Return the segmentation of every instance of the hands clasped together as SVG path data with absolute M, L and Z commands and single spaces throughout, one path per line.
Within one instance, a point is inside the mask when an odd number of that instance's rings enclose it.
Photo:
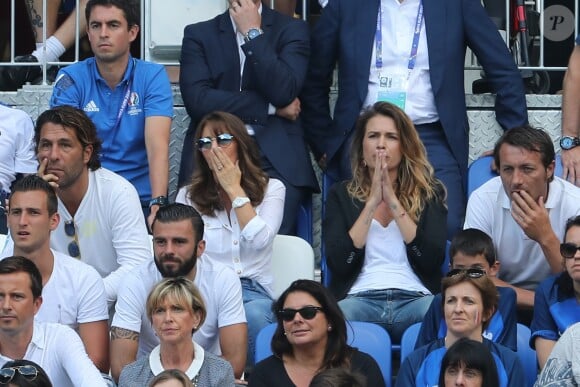
M 386 204 L 390 209 L 393 204 L 399 202 L 393 188 L 393 182 L 390 177 L 389 174 L 386 150 L 381 149 L 376 151 L 375 158 L 375 164 L 374 171 L 372 176 L 371 189 L 368 202 L 376 208 L 382 203 Z

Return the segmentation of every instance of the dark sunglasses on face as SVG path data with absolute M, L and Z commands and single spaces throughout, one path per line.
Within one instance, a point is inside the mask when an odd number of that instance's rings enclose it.
M 75 238 L 69 243 L 68 247 L 68 251 L 69 255 L 76 258 L 80 256 L 80 250 L 77 239 L 75 225 L 73 220 L 68 220 L 70 221 L 66 221 L 64 226 L 65 234 L 70 237 Z
M 215 139 L 219 148 L 224 147 L 230 146 L 234 138 L 234 136 L 230 134 L 226 133 L 218 134 L 215 138 L 207 137 L 203 137 L 197 140 L 197 146 L 200 151 L 207 151 L 211 149 L 213 140 Z
M 576 250 L 580 250 L 580 246 L 578 246 L 572 243 L 562 243 L 560 246 L 560 252 L 563 257 L 567 259 L 573 259 L 576 254 Z
M 0 384 L 7 384 L 11 382 L 17 372 L 27 380 L 30 381 L 34 380 L 37 376 L 38 372 L 37 368 L 31 365 L 22 365 L 24 366 L 19 366 L 0 369 Z
M 462 274 L 470 278 L 480 278 L 486 274 L 485 270 L 477 268 L 470 268 L 468 269 L 454 269 L 449 271 L 446 276 L 448 277 L 452 277 L 456 275 Z
M 309 320 L 313 319 L 316 315 L 318 311 L 323 311 L 323 308 L 314 306 L 307 306 L 300 309 L 290 309 L 290 308 L 279 310 L 278 313 L 279 318 L 287 322 L 292 321 L 294 318 L 296 313 L 299 313 L 304 319 Z

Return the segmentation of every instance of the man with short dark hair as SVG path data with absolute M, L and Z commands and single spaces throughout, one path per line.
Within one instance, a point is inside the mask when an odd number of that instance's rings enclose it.
M 122 177 L 102 167 L 99 158 L 101 143 L 97 136 L 95 126 L 83 111 L 69 106 L 60 106 L 43 112 L 37 119 L 35 130 L 35 139 L 37 146 L 37 155 L 41 164 L 38 173 L 54 187 L 58 197 L 58 212 L 62 220 L 51 235 L 51 245 L 55 250 L 65 253 L 94 267 L 104 280 L 108 304 L 112 306 L 116 298 L 118 289 L 124 277 L 135 266 L 151 258 L 150 241 L 142 214 L 139 199 L 135 188 Z
M 88 37 L 95 56 L 64 68 L 58 74 L 51 99 L 51 106 L 70 105 L 84 110 L 93 121 L 103 142 L 102 162 L 104 167 L 117 173 L 131 182 L 138 191 L 145 214 L 151 209 L 150 223 L 157 208 L 167 202 L 167 194 L 169 167 L 169 137 L 171 121 L 173 114 L 173 100 L 168 77 L 163 66 L 133 58 L 130 54 L 131 43 L 137 38 L 139 31 L 139 3 L 134 0 L 88 0 L 85 10 Z
M 469 199 L 464 228 L 477 228 L 488 234 L 493 240 L 501 265 L 498 276 L 494 281 L 499 286 L 510 286 L 516 291 L 518 307 L 526 309 L 520 312 L 528 314 L 533 306 L 534 292 L 537 285 L 550 274 L 560 272 L 562 268 L 559 246 L 564 234 L 564 225 L 567 218 L 580 213 L 580 189 L 560 178 L 554 176 L 555 162 L 555 153 L 551 137 L 542 130 L 525 126 L 512 129 L 504 133 L 494 147 L 494 159 L 500 176 L 492 179 L 473 192 Z M 530 316 L 520 317 L 520 321 L 528 322 Z
M 201 217 L 193 207 L 176 203 L 160 208 L 152 225 L 155 259 L 141 265 L 124 279 L 124 285 L 120 290 L 111 329 L 111 368 L 113 377 L 117 380 L 124 366 L 149 353 L 159 342 L 153 330 L 145 309 L 147 297 L 154 285 L 164 278 L 182 276 L 191 279 L 199 289 L 207 308 L 207 315 L 203 325 L 193 336 L 196 342 L 209 352 L 222 356 L 231 363 L 236 377 L 241 377 L 245 367 L 247 344 L 247 325 L 243 306 L 241 284 L 233 270 L 204 256 L 205 242 L 203 238 L 204 225 Z
M 37 267 L 42 276 L 44 301 L 36 316 L 37 321 L 57 322 L 75 329 L 81 337 L 87 353 L 96 366 L 104 373 L 109 373 L 109 363 L 108 311 L 103 281 L 95 269 L 88 265 L 50 248 L 50 236 L 52 231 L 58 227 L 61 218 L 57 212 L 57 197 L 52 187 L 40 177 L 31 174 L 15 183 L 10 202 L 10 210 L 8 218 L 10 234 L 15 247 L 5 249 L 3 255 L 15 255 L 24 256 L 32 261 Z
M 99 387 L 107 385 L 85 351 L 82 341 L 74 331 L 65 325 L 35 321 L 35 316 L 42 304 L 42 277 L 39 271 L 32 261 L 20 256 L 12 256 L 0 261 L 0 366 L 13 359 L 24 359 L 34 361 L 44 369 L 49 377 L 53 386 L 64 387 Z
M 454 237 L 449 248 L 450 270 L 468 270 L 473 269 L 482 270 L 491 278 L 496 277 L 500 267 L 500 263 L 497 259 L 493 242 L 489 236 L 480 230 L 476 229 L 466 229 L 458 232 Z M 516 295 L 513 289 L 506 287 L 498 287 L 499 296 L 499 305 L 482 335 L 489 340 L 501 344 L 515 351 L 517 350 L 517 321 L 515 308 L 516 304 Z M 447 332 L 447 326 L 443 315 L 441 294 L 436 294 L 429 309 L 425 315 L 415 347 L 419 347 L 440 338 L 444 338 Z

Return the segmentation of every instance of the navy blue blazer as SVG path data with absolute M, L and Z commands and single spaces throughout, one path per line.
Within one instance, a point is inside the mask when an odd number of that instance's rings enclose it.
M 269 103 L 278 108 L 287 106 L 298 96 L 306 76 L 310 49 L 308 28 L 305 22 L 283 15 L 263 6 L 261 28 L 265 33 L 241 46 L 246 56 L 242 80 L 240 80 L 240 60 L 236 36 L 228 11 L 210 20 L 190 25 L 185 28 L 181 54 L 180 87 L 184 103 L 191 120 L 189 131 L 190 137 L 203 116 L 213 111 L 219 110 L 234 114 L 253 127 L 257 144 L 276 170 L 294 186 L 311 188 L 317 192 L 319 188 L 310 160 L 300 122 L 268 114 Z M 191 141 L 186 141 L 185 146 L 192 147 Z M 190 153 L 187 158 L 192 159 Z
M 430 77 L 438 114 L 450 147 L 465 177 L 468 159 L 468 124 L 466 110 L 464 83 L 464 61 L 467 45 L 476 54 L 497 94 L 495 108 L 497 121 L 505 130 L 527 123 L 527 112 L 523 82 L 504 42 L 478 0 L 423 0 L 425 25 L 429 57 Z M 329 161 L 349 137 L 362 108 L 368 89 L 369 72 L 380 0 L 330 0 L 319 21 L 312 31 L 311 46 L 311 63 L 301 98 L 302 104 L 302 120 L 308 141 L 317 159 L 325 153 Z M 338 60 L 338 92 L 333 121 L 330 115 L 328 97 L 334 67 Z

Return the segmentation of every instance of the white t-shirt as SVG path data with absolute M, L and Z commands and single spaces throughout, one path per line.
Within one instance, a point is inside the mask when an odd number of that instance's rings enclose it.
M 197 269 L 194 283 L 198 288 L 205 303 L 207 314 L 205 321 L 199 330 L 193 335 L 193 339 L 206 350 L 220 356 L 219 328 L 246 322 L 245 312 L 243 306 L 241 285 L 239 280 L 231 270 L 223 265 L 210 261 L 205 254 L 197 260 Z M 120 289 L 111 326 L 130 330 L 139 333 L 139 349 L 137 358 L 149 354 L 154 347 L 159 343 L 146 312 L 146 301 L 149 293 L 157 283 L 163 279 L 154 262 L 150 260 L 126 276 Z
M 494 243 L 497 255 L 501 265 L 498 277 L 512 285 L 530 290 L 534 290 L 539 283 L 550 275 L 551 271 L 548 263 L 539 244 L 527 236 L 511 215 L 511 200 L 506 194 L 499 176 L 490 180 L 473 192 L 468 201 L 464 228 L 475 228 L 483 231 L 490 236 Z M 580 214 L 580 189 L 556 176 L 549 186 L 549 193 L 545 206 L 548 211 L 551 225 L 556 236 L 562 241 L 565 233 L 565 223 L 570 217 Z
M 148 234 L 138 194 L 135 188 L 126 179 L 104 168 L 100 168 L 95 171 L 89 171 L 89 186 L 74 217 L 74 220 L 82 261 L 95 268 L 104 280 L 108 302 L 110 306 L 116 299 L 119 286 L 131 269 L 141 263 L 151 261 L 151 239 Z M 58 228 L 51 233 L 51 247 L 58 251 L 68 254 L 68 246 L 74 238 L 66 235 L 65 230 L 65 223 L 73 219 L 63 203 L 59 198 L 58 205 L 58 211 L 61 217 Z
M 9 191 L 12 182 L 14 181 L 16 173 L 36 173 L 38 165 L 36 157 L 34 138 L 34 128 L 32 120 L 30 116 L 21 110 L 11 108 L 0 104 L 0 190 Z
M 38 321 L 58 323 L 66 325 L 76 330 L 79 324 L 107 320 L 109 317 L 105 291 L 103 281 L 95 269 L 84 263 L 61 253 L 52 250 L 54 257 L 54 264 L 52 273 L 47 283 L 43 286 L 42 293 L 43 303 L 34 318 Z M 3 253 L 2 259 L 12 254 L 12 247 L 9 254 Z
M 46 372 L 54 387 L 103 387 L 107 386 L 100 373 L 88 356 L 80 337 L 69 327 L 54 323 L 46 323 L 35 321 L 32 338 L 23 359 L 32 361 L 40 365 Z M 9 361 L 15 360 L 0 354 L 0 367 Z
M 273 248 L 273 242 L 282 222 L 285 196 L 285 187 L 282 182 L 276 179 L 269 179 L 265 195 L 263 201 L 255 208 L 256 216 L 247 223 L 243 230 L 239 228 L 236 214 L 234 208 L 230 212 L 230 217 L 226 214 L 225 210 L 217 211 L 215 216 L 202 215 L 204 223 L 204 239 L 206 243 L 205 253 L 210 259 L 215 260 L 233 269 L 240 278 L 247 278 L 254 279 L 272 295 L 273 274 L 271 265 Z M 177 193 L 176 202 L 183 203 L 194 206 L 187 196 L 188 187 L 184 187 Z

